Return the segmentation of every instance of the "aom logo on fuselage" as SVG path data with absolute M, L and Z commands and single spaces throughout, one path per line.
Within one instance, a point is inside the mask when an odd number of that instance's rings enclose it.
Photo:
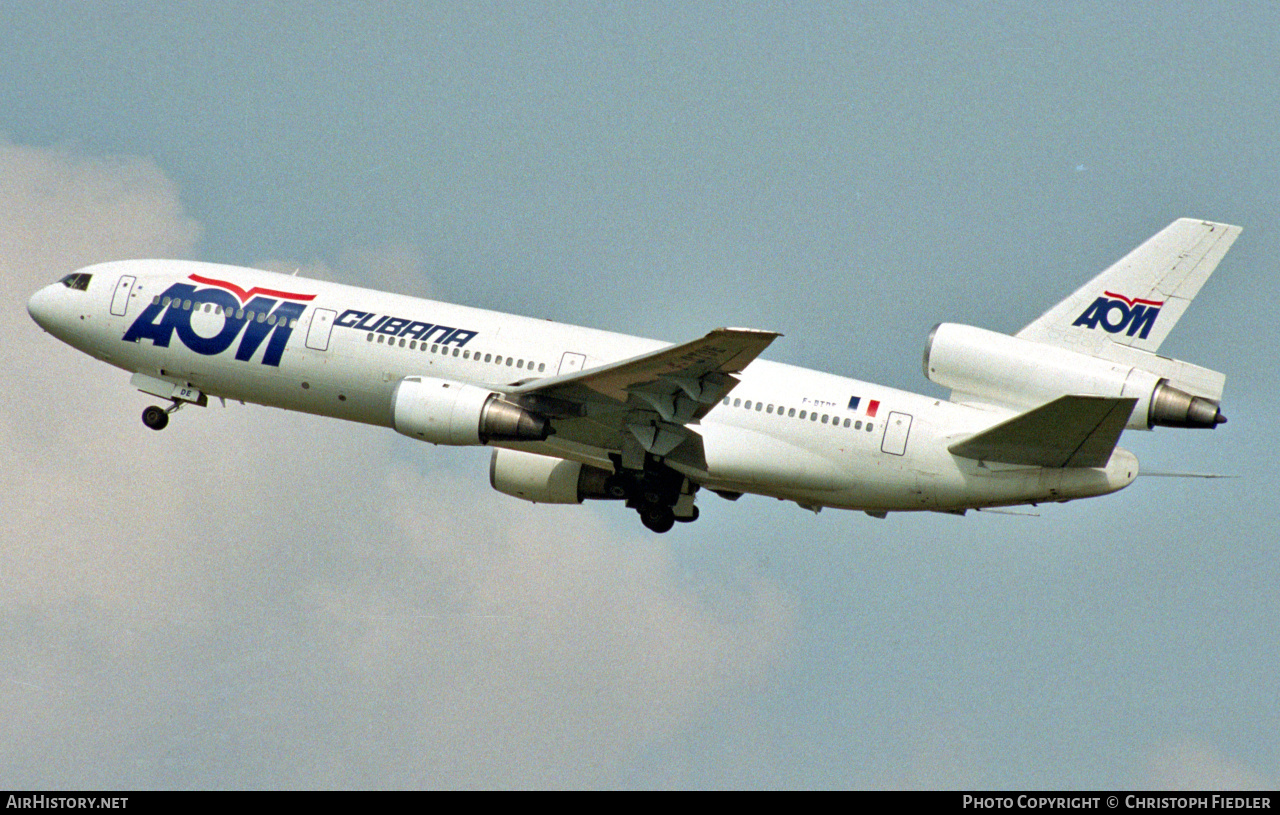
M 1127 336 L 1132 337 L 1136 335 L 1145 340 L 1158 315 L 1163 302 L 1136 298 L 1131 299 L 1119 294 L 1106 291 L 1103 296 L 1098 298 L 1074 321 L 1073 326 L 1082 326 L 1092 329 L 1101 327 L 1109 333 L 1116 334 L 1127 330 Z
M 188 279 L 207 288 L 185 283 L 175 283 L 150 303 L 121 337 L 127 343 L 149 338 L 157 347 L 168 347 L 175 331 L 180 342 L 195 353 L 210 356 L 225 352 L 239 338 L 235 360 L 249 361 L 261 345 L 266 342 L 261 364 L 278 366 L 293 328 L 315 294 L 304 294 L 254 287 L 246 290 L 229 282 L 191 274 Z M 200 318 L 206 333 L 199 333 L 193 326 L 193 315 L 205 313 L 209 316 Z M 221 327 L 215 326 L 219 317 L 222 321 Z

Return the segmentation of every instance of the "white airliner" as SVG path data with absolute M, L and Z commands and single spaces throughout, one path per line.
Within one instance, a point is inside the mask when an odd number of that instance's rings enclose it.
M 878 518 L 895 511 L 949 512 L 1076 499 L 1116 492 L 1139 473 L 1136 458 L 1116 445 L 1123 430 L 1158 426 L 1212 428 L 1225 421 L 1219 410 L 1225 375 L 1155 353 L 1241 230 L 1235 226 L 1183 218 L 1170 225 L 1013 336 L 957 324 L 939 324 L 927 338 L 924 375 L 951 391 L 950 402 L 831 374 L 757 359 L 778 333 L 726 327 L 680 345 L 252 269 L 180 260 L 137 260 L 92 265 L 34 293 L 27 310 L 44 331 L 88 354 L 132 373 L 131 385 L 170 404 L 144 410 L 143 423 L 158 431 L 184 405 L 206 406 L 212 396 L 384 426 L 432 444 L 491 446 L 490 483 L 499 492 L 537 503 L 579 503 L 586 499 L 622 499 L 656 533 L 699 517 L 694 495 L 703 487 L 733 501 L 745 493 L 773 496 L 815 511 L 827 507 L 862 510 Z

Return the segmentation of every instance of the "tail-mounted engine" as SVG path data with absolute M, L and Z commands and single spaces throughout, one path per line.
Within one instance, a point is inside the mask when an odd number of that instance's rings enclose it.
M 394 427 L 399 433 L 436 444 L 451 445 L 478 445 L 498 441 L 543 441 L 554 432 L 546 418 L 502 399 L 500 394 L 487 389 L 451 380 L 417 376 L 405 378 L 398 383 L 393 396 Z
M 1138 400 L 1126 426 L 1133 429 L 1149 429 L 1155 426 L 1210 428 L 1227 421 L 1218 408 L 1221 375 L 1186 363 L 1144 353 L 1139 360 L 1157 371 L 1125 361 L 1116 361 L 964 325 L 940 324 L 930 333 L 924 356 L 924 373 L 928 379 L 971 399 L 1022 409 L 1032 408 L 1066 395 L 1089 395 Z M 1199 381 L 1218 381 L 1218 391 L 1211 396 L 1198 395 L 1173 385 L 1163 369 L 1194 373 Z

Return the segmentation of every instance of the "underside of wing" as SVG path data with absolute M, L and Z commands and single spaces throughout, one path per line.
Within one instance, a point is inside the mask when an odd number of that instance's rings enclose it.
M 719 328 L 701 338 L 622 361 L 504 389 L 507 398 L 552 419 L 556 440 L 621 452 L 626 460 L 648 453 L 657 456 L 681 455 L 696 463 L 702 458 L 700 439 L 690 425 L 696 425 L 738 382 L 736 376 L 780 334 L 755 329 Z
M 1026 412 L 948 447 L 950 453 L 971 459 L 1011 464 L 1047 467 L 1105 467 L 1136 403 L 1136 399 L 1068 395 Z

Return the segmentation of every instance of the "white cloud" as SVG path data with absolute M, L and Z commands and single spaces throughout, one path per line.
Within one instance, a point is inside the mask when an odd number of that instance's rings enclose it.
M 1148 784 L 1155 789 L 1196 791 L 1194 790 L 1274 790 L 1277 786 L 1276 778 L 1268 779 L 1256 771 L 1211 745 L 1192 739 L 1184 739 L 1158 745 L 1148 755 Z
M 129 390 L 126 375 L 80 355 L 40 332 L 19 304 L 0 314 L 0 338 L 8 356 L 0 370 L 3 486 L 0 497 L 7 530 L 0 552 L 0 715 L 14 734 L 0 754 L 0 775 L 20 786 L 460 786 L 607 784 L 635 751 L 692 723 L 724 693 L 763 681 L 790 638 L 794 615 L 789 599 L 750 568 L 708 592 L 679 578 L 669 546 L 639 530 L 620 538 L 592 508 L 534 507 L 488 491 L 483 451 L 472 451 L 460 473 L 433 447 L 413 447 L 389 432 L 251 406 L 186 408 L 162 434 L 145 429 L 137 416 L 147 399 Z M 200 230 L 179 204 L 174 185 L 149 162 L 0 144 L 0 246 L 6 302 L 22 304 L 33 289 L 83 264 L 119 257 L 192 254 Z M 398 275 L 413 258 L 398 249 L 383 264 Z

